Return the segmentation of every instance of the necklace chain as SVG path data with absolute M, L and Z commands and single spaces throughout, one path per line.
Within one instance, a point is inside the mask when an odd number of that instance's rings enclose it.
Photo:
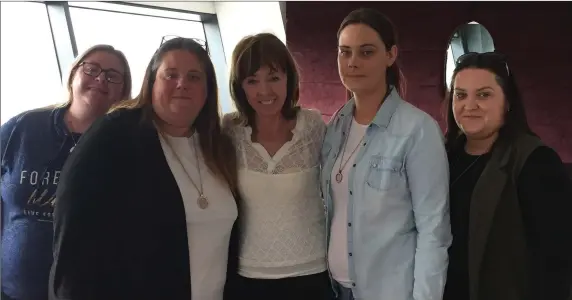
M 70 149 L 69 152 L 70 153 L 74 150 L 77 145 L 77 142 L 73 136 L 73 133 L 70 132 L 69 134 L 74 144 L 73 145 Z
M 352 122 L 351 120 L 349 127 L 348 125 L 347 135 L 345 135 L 343 147 L 342 151 L 342 155 L 340 159 L 340 166 L 338 172 L 335 177 L 336 181 L 340 184 L 343 179 L 343 176 L 342 171 L 345 167 L 351 158 L 357 150 L 365 137 L 366 133 L 362 136 L 356 147 L 353 150 L 348 157 L 348 158 L 344 164 L 343 159 L 345 155 L 346 147 L 349 140 L 350 131 L 354 121 L 352 117 Z M 389 96 L 393 89 L 393 86 L 392 88 L 388 88 L 383 98 L 382 104 L 388 96 Z
M 343 179 L 342 171 L 350 160 L 361 144 L 366 134 L 363 135 L 357 145 L 350 154 L 345 162 L 343 161 L 344 159 L 345 154 L 347 145 L 349 140 L 349 137 L 354 120 L 352 120 L 349 125 L 348 127 L 347 134 L 345 134 L 341 157 L 340 158 L 340 163 L 338 172 L 335 177 L 336 180 L 339 184 Z
M 71 127 L 72 129 L 72 122 L 64 119 L 64 121 L 66 124 L 67 128 L 67 132 L 71 138 L 74 144 L 73 145 L 70 149 L 69 152 L 70 153 L 74 150 L 77 145 L 78 141 L 74 138 L 74 132 L 73 134 Z
M 450 185 L 452 186 L 453 185 L 468 171 L 470 170 L 472 166 L 476 164 L 476 162 L 483 156 L 481 155 L 480 155 L 466 168 L 452 181 Z M 458 159 L 457 160 L 457 164 L 460 160 L 460 155 Z
M 197 201 L 198 204 L 201 209 L 205 209 L 208 205 L 208 199 L 204 196 L 203 189 L 203 185 L 201 172 L 200 163 L 198 157 L 198 153 L 195 140 L 194 135 L 191 136 L 192 143 L 198 170 L 200 188 L 196 184 L 183 164 L 178 154 L 172 146 L 168 138 L 164 133 L 160 131 L 161 136 L 165 141 L 171 151 L 174 155 L 181 167 L 184 171 L 188 178 L 191 182 L 196 190 L 199 194 Z

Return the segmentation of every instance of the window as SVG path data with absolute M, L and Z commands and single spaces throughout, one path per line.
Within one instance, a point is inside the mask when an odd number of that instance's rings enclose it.
M 62 84 L 46 7 L 44 3 L 24 2 L 0 2 L 0 55 L 1 87 L 0 91 L 1 107 L 1 125 L 11 118 L 24 111 L 49 105 L 64 102 Z
M 452 81 L 452 77 L 456 64 L 456 60 L 465 53 L 470 52 L 475 52 L 480 53 L 491 52 L 495 50 L 492 37 L 486 28 L 477 22 L 472 21 L 457 27 L 448 44 L 445 78 L 446 88 L 448 90 Z
M 79 53 L 96 44 L 109 44 L 115 47 L 126 55 L 132 72 L 133 82 L 133 96 L 137 95 L 141 87 L 146 67 L 155 51 L 160 45 L 162 37 L 168 35 L 173 35 L 191 38 L 195 38 L 206 41 L 202 22 L 190 21 L 197 18 L 190 14 L 183 15 L 189 15 L 189 19 L 182 19 L 181 14 L 165 17 L 168 12 L 161 10 L 149 9 L 133 11 L 134 8 L 127 5 L 104 3 L 98 3 L 99 6 L 106 6 L 104 10 L 89 8 L 85 8 L 85 3 L 70 2 L 70 12 L 77 48 Z M 117 11 L 124 11 L 131 10 L 130 14 Z M 145 15 L 151 13 L 155 16 Z M 163 17 L 155 17 L 159 14 Z

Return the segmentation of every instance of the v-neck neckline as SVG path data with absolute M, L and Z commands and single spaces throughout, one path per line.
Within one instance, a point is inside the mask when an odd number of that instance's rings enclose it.
M 257 152 L 260 156 L 268 165 L 268 169 L 273 169 L 288 153 L 290 149 L 295 143 L 299 138 L 300 134 L 300 128 L 302 128 L 304 120 L 302 116 L 301 110 L 296 117 L 296 123 L 292 130 L 292 138 L 288 141 L 283 144 L 273 156 L 271 156 L 265 147 L 260 143 L 252 141 L 252 127 L 247 125 L 245 132 L 245 137 L 247 141 L 251 143 L 252 146 Z

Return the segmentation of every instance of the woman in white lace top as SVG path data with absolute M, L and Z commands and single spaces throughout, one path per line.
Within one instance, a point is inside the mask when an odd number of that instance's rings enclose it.
M 233 52 L 230 84 L 232 97 L 238 111 L 225 116 L 223 128 L 233 137 L 237 151 L 239 188 L 242 200 L 241 206 L 242 232 L 236 295 L 237 299 L 285 299 L 310 300 L 332 299 L 329 277 L 326 271 L 325 216 L 319 188 L 319 154 L 325 131 L 325 124 L 319 112 L 298 108 L 298 75 L 294 60 L 285 45 L 272 34 L 263 33 L 253 36 L 249 36 L 240 41 Z

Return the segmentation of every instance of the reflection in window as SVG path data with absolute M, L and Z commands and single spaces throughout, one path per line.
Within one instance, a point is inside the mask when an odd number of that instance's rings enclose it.
M 200 22 L 177 19 L 138 15 L 74 7 L 70 7 L 71 18 L 78 50 L 78 54 L 96 44 L 110 44 L 125 54 L 131 67 L 133 82 L 133 96 L 138 94 L 141 86 L 146 68 L 153 54 L 160 45 L 163 36 L 172 35 L 205 40 L 205 36 L 203 26 Z
M 446 74 L 446 80 L 447 88 L 449 88 L 451 83 L 453 72 L 455 68 L 455 62 L 453 54 L 451 45 L 449 45 L 447 52 Z
M 470 23 L 459 26 L 453 34 L 448 46 L 446 68 L 446 80 L 447 88 L 450 87 L 452 76 L 455 66 L 455 62 L 459 57 L 465 53 L 472 52 L 482 53 L 495 51 L 492 37 L 486 28 L 480 24 L 475 22 L 470 22 Z
M 0 43 L 1 95 L 1 123 L 3 124 L 11 118 L 24 111 L 54 104 L 64 102 L 61 79 L 46 7 L 44 3 L 24 2 L 0 2 Z

